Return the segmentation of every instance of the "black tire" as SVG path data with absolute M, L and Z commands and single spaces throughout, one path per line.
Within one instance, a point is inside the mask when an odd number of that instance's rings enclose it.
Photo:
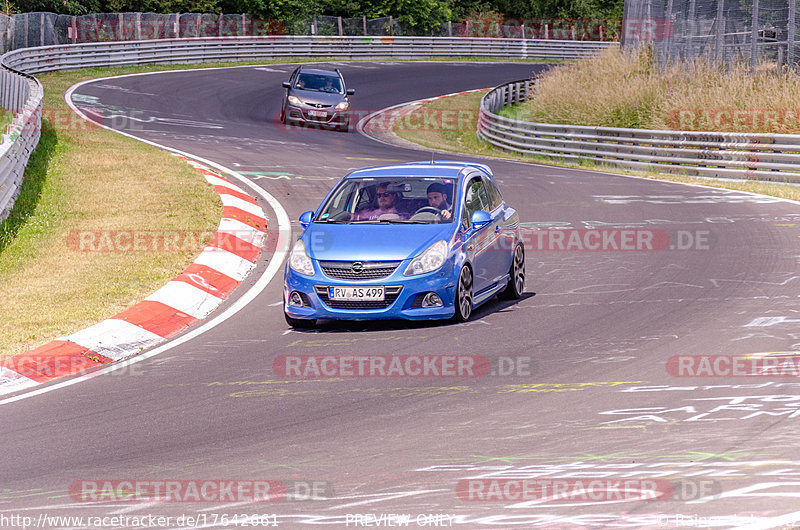
M 288 325 L 293 328 L 300 329 L 306 329 L 313 328 L 316 324 L 316 320 L 312 319 L 297 319 L 290 316 L 284 312 L 285 319 Z
M 524 291 L 525 277 L 525 256 L 523 244 L 518 244 L 515 248 L 512 260 L 512 264 L 509 271 L 510 277 L 509 281 L 504 290 L 497 294 L 500 299 L 511 300 L 520 299 Z
M 470 268 L 465 265 L 461 269 L 457 283 L 455 299 L 454 303 L 455 307 L 455 313 L 453 320 L 458 323 L 467 321 L 471 315 L 472 311 L 473 295 L 473 276 Z
M 280 114 L 280 122 L 285 125 L 287 122 L 286 117 L 286 113 L 284 108 L 282 108 Z

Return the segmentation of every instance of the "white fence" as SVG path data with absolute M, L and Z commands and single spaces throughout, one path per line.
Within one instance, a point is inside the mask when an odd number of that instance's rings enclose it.
M 537 123 L 516 120 L 497 115 L 498 111 L 505 106 L 522 102 L 533 96 L 535 91 L 535 80 L 523 80 L 502 85 L 487 93 L 481 101 L 477 134 L 498 149 L 571 161 L 593 161 L 600 164 L 635 170 L 645 170 L 694 176 L 744 179 L 800 183 L 800 135 L 691 131 L 650 130 Z

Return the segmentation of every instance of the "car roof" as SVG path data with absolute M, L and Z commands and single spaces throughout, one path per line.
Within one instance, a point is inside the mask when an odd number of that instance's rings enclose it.
M 490 176 L 493 174 L 487 165 L 461 161 L 437 161 L 424 161 L 365 168 L 356 170 L 347 175 L 347 178 L 377 178 L 390 177 L 394 178 L 403 177 L 438 177 L 457 178 L 464 170 L 473 169 L 478 169 Z
M 324 75 L 328 75 L 336 77 L 340 77 L 341 73 L 335 70 L 330 70 L 314 68 L 302 67 L 302 65 L 298 72 Z

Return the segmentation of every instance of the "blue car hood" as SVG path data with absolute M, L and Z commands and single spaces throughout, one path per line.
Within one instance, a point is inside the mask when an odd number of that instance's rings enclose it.
M 449 242 L 456 227 L 454 223 L 429 224 L 337 224 L 312 223 L 304 233 L 302 238 L 311 259 L 338 261 L 395 261 L 417 256 L 433 243 L 443 239 Z

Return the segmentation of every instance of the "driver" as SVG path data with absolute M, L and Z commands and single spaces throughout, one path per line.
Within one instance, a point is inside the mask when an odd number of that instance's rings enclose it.
M 429 206 L 439 210 L 439 215 L 445 220 L 449 220 L 451 217 L 450 206 L 448 203 L 448 187 L 441 183 L 432 183 L 427 189 L 427 197 Z

